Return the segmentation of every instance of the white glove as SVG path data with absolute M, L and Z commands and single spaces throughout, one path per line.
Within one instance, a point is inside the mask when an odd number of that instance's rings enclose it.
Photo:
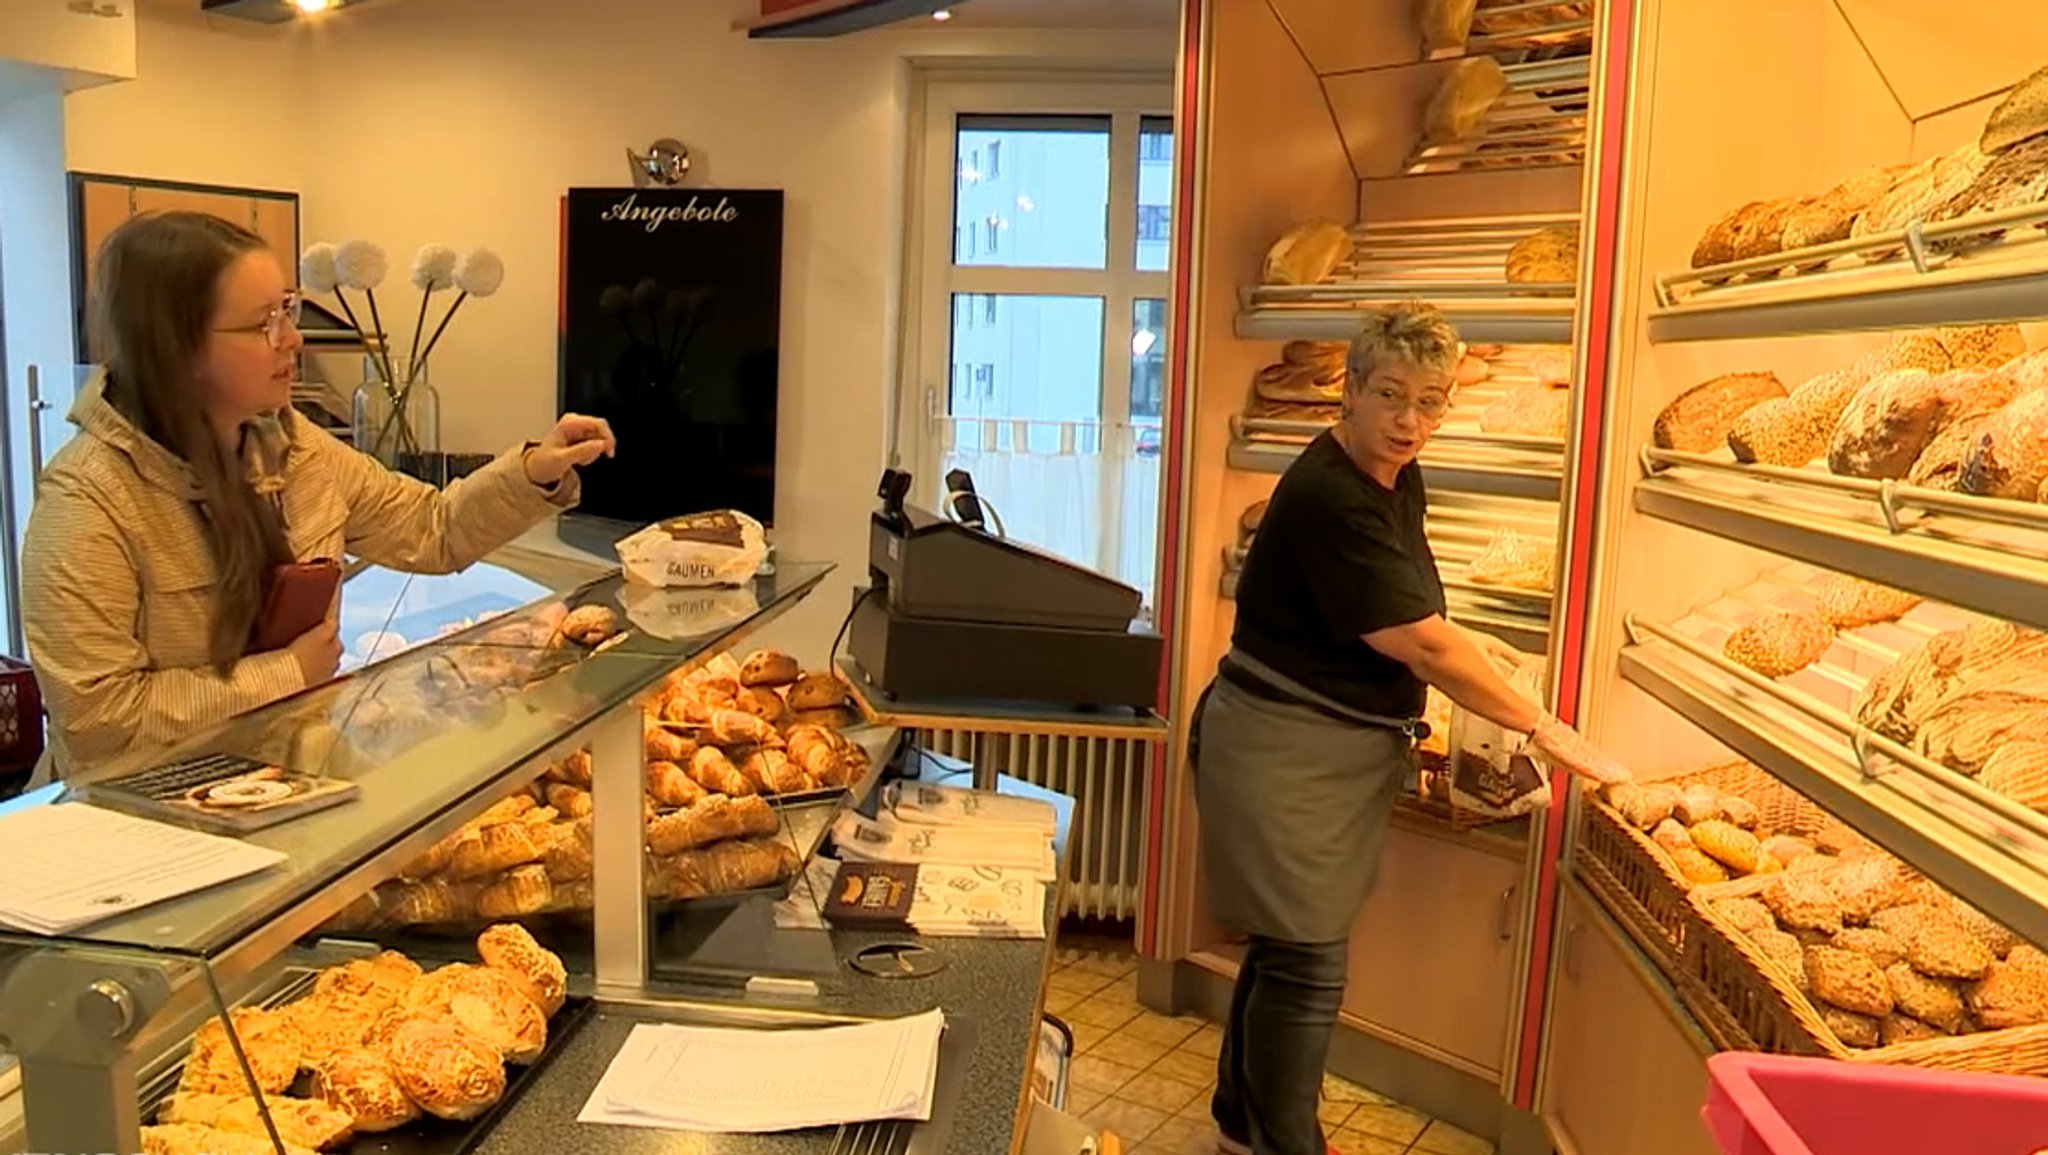
M 1541 716 L 1530 738 L 1530 745 L 1553 767 L 1583 776 L 1600 783 L 1608 784 L 1633 780 L 1631 772 L 1610 756 L 1601 751 L 1576 731 L 1546 711 Z

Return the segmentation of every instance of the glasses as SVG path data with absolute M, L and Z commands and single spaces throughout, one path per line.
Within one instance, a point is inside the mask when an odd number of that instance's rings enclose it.
M 252 325 L 216 328 L 215 332 L 238 333 L 256 333 L 264 336 L 273 351 L 281 351 L 285 347 L 286 328 L 287 322 L 296 331 L 303 313 L 303 297 L 296 291 L 289 291 L 281 304 L 272 309 L 261 322 Z
M 1450 397 L 1443 393 L 1430 392 L 1411 398 L 1390 387 L 1380 387 L 1370 391 L 1368 395 L 1376 407 L 1386 412 L 1397 415 L 1406 410 L 1412 409 L 1425 420 L 1434 422 L 1442 418 L 1450 406 Z

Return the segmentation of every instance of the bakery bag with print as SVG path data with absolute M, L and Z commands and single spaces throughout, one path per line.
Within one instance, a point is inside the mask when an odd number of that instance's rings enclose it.
M 1547 766 L 1527 748 L 1527 739 L 1461 707 L 1453 707 L 1448 744 L 1452 752 L 1451 801 L 1457 807 L 1504 820 L 1548 807 L 1550 796 Z M 1544 661 L 1522 655 L 1504 646 L 1487 646 L 1488 656 L 1516 691 L 1533 702 L 1544 700 Z
M 767 544 L 762 524 L 743 513 L 729 510 L 666 519 L 618 541 L 615 547 L 628 580 L 648 587 L 693 588 L 743 585 L 754 579 L 767 555 Z

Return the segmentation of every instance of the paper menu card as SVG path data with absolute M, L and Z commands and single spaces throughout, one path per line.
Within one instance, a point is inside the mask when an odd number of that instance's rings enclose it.
M 777 1030 L 715 1028 L 653 1023 L 636 1025 L 586 1104 L 578 1121 L 720 1133 L 766 1133 L 880 1120 L 929 1121 L 936 1089 L 939 1043 L 945 1024 L 943 1012 L 935 1010 L 918 1016 L 842 1027 Z
M 0 908 L 0 923 L 39 934 L 62 934 L 282 864 L 287 856 L 278 851 L 75 802 L 29 808 L 0 817 Z M 110 854 L 79 854 L 80 846 L 117 848 Z

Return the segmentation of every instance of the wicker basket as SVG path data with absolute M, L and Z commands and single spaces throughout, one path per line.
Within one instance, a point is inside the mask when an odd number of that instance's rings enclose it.
M 1689 914 L 1685 897 L 1694 886 L 1679 872 L 1666 851 L 1599 797 L 1589 793 L 1586 819 L 1579 826 L 1579 852 L 1575 860 L 1578 876 L 1667 975 L 1678 978 Z M 1749 800 L 1760 809 L 1760 833 L 1811 836 L 1835 822 L 1827 813 L 1770 774 L 1747 763 L 1736 763 L 1669 781 L 1678 786 L 1700 783 Z
M 2036 1076 L 2048 1073 L 2048 1025 L 2023 1027 L 1860 1050 L 1845 1046 L 1826 1025 L 1811 1001 L 1736 928 L 1712 908 L 1714 899 L 1757 896 L 1774 878 L 1768 875 L 1694 888 L 1687 898 L 1691 924 L 1686 930 L 1683 964 L 1676 985 L 1681 999 L 1717 1045 L 1724 1049 L 1825 1056 L 1846 1060 L 1949 1070 Z

